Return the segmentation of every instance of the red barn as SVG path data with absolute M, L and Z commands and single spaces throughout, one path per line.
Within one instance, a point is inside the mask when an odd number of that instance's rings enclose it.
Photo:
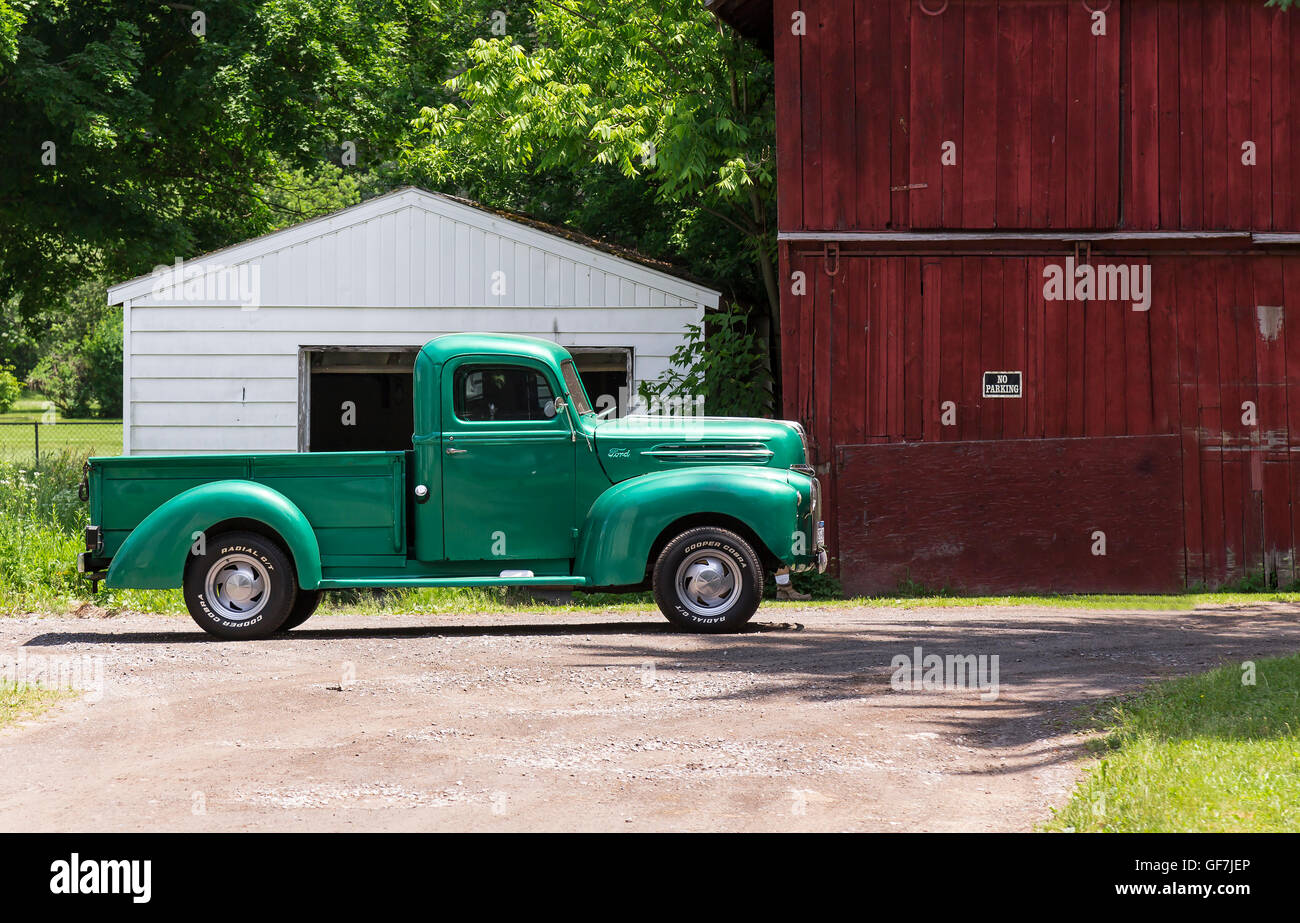
M 827 534 L 847 591 L 889 591 L 904 581 L 976 591 L 1167 591 L 1261 576 L 1285 586 L 1295 581 L 1300 516 L 1300 225 L 1300 17 L 1250 0 L 709 0 L 711 9 L 775 55 L 785 415 L 805 422 L 827 491 Z

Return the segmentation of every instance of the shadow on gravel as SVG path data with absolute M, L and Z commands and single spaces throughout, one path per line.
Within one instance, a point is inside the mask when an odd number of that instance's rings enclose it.
M 68 644 L 143 644 L 176 643 L 233 644 L 272 644 L 305 640 L 377 639 L 455 637 L 529 636 L 662 635 L 678 633 L 668 622 L 662 620 L 645 622 L 543 623 L 496 625 L 389 626 L 381 625 L 358 628 L 301 628 L 256 641 L 227 642 L 211 637 L 197 628 L 189 631 L 119 631 L 51 632 L 39 635 L 25 642 L 24 647 L 58 646 Z M 744 631 L 730 637 L 780 631 L 802 631 L 803 625 L 796 623 L 755 622 L 745 626 Z
M 859 627 L 818 629 L 816 614 L 808 614 L 808 630 L 750 639 L 733 636 L 711 636 L 685 649 L 666 651 L 650 643 L 604 643 L 580 648 L 591 666 L 652 662 L 663 672 L 750 673 L 756 679 L 739 690 L 709 698 L 752 702 L 760 708 L 765 700 L 792 696 L 812 702 L 859 702 L 863 707 L 852 719 L 871 724 L 896 721 L 877 712 L 904 712 L 941 733 L 977 747 L 1024 747 L 1076 728 L 1086 709 L 1157 680 L 1206 671 L 1224 663 L 1289 654 L 1300 649 L 1300 620 L 1296 611 L 1215 611 L 1143 613 L 1028 609 L 1000 619 L 970 618 L 970 612 L 917 611 L 913 617 L 873 623 L 866 609 Z M 895 656 L 914 658 L 918 646 L 924 655 L 998 657 L 999 698 L 984 702 L 975 688 L 895 691 L 889 685 Z M 1077 744 L 1031 748 L 1024 756 L 1041 766 L 1073 759 L 1088 745 L 1082 737 Z M 980 774 L 1017 771 L 993 768 Z

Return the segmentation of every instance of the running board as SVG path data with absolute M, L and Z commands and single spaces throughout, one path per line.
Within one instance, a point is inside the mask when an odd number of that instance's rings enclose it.
M 411 588 L 517 586 L 565 586 L 582 587 L 588 584 L 587 578 L 580 576 L 510 576 L 494 575 L 490 576 L 456 577 L 402 577 L 322 579 L 317 588 L 323 590 L 353 588 Z

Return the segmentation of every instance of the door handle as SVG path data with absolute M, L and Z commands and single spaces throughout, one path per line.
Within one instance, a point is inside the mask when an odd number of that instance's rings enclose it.
M 469 450 L 460 449 L 452 447 L 448 447 L 444 452 L 448 455 L 453 455 L 464 454 Z

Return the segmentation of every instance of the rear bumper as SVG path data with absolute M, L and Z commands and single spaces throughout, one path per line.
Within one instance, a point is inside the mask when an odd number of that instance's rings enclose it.
M 77 569 L 79 573 L 92 575 L 101 574 L 106 571 L 109 566 L 110 560 L 98 557 L 93 552 L 82 552 L 77 555 Z
M 101 527 L 92 525 L 85 529 L 85 551 L 77 555 L 77 569 L 79 573 L 91 575 L 94 579 L 102 579 L 103 574 L 107 569 L 110 563 L 109 559 L 100 557 L 103 550 L 103 536 Z

